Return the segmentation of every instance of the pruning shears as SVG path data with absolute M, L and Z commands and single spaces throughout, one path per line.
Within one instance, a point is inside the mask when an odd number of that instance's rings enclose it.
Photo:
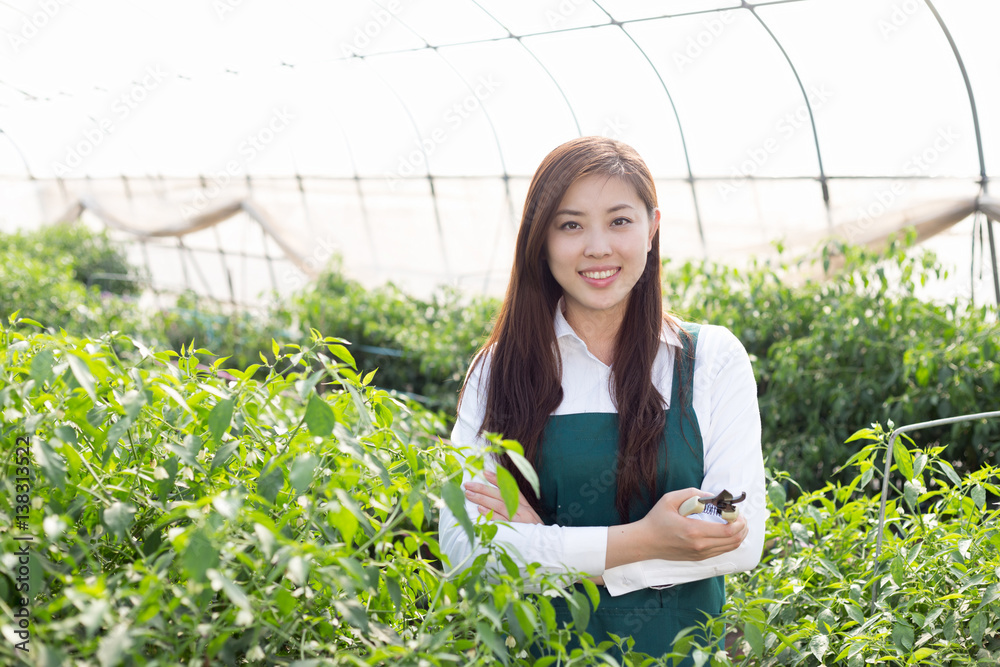
M 678 511 L 683 517 L 704 512 L 711 506 L 715 509 L 709 513 L 717 513 L 729 523 L 735 522 L 739 514 L 735 504 L 744 501 L 747 493 L 742 493 L 738 498 L 734 498 L 726 489 L 716 496 L 712 497 L 704 497 L 692 496 L 682 503 Z

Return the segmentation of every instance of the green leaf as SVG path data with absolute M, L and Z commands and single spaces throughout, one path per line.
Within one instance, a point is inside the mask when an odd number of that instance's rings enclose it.
M 48 349 L 38 352 L 31 361 L 30 370 L 30 376 L 36 383 L 40 387 L 49 381 L 53 375 L 52 368 L 55 362 L 54 354 Z
M 328 403 L 321 398 L 318 394 L 313 393 L 310 397 L 305 414 L 305 421 L 311 433 L 321 437 L 328 437 L 332 432 L 336 421 L 334 412 Z
M 348 363 L 351 367 L 356 368 L 356 362 L 353 356 L 344 345 L 337 344 L 332 344 L 327 346 L 331 353 L 338 358 Z
M 969 625 L 971 637 L 976 644 L 982 646 L 983 644 L 983 638 L 988 625 L 988 620 L 986 615 L 984 612 L 980 611 L 972 618 Z
M 809 650 L 821 663 L 829 648 L 829 636 L 825 634 L 819 634 L 812 638 L 809 643 Z
M 274 462 L 273 460 L 265 466 L 265 471 L 259 477 L 257 481 L 257 494 L 273 505 L 279 492 L 284 484 L 284 471 L 282 467 Z
M 66 354 L 69 366 L 74 376 L 79 384 L 96 404 L 97 401 L 95 386 L 95 380 L 87 364 L 82 358 L 71 352 Z
M 223 573 L 217 570 L 214 570 L 208 575 L 214 586 L 218 586 L 226 595 L 234 605 L 246 611 L 252 611 L 252 607 L 249 599 L 241 587 Z
M 945 474 L 955 487 L 961 486 L 961 480 L 957 473 L 949 462 L 941 460 L 937 462 L 940 468 Z
M 848 443 L 862 439 L 871 440 L 878 440 L 878 436 L 874 429 L 870 428 L 865 428 L 857 431 L 846 440 L 843 442 Z
M 173 489 L 176 476 L 179 466 L 177 456 L 171 456 L 161 464 L 163 468 L 166 472 L 167 476 L 159 481 L 157 488 L 157 492 L 158 498 L 161 503 L 165 503 L 170 493 Z
M 510 656 L 504 641 L 500 639 L 493 629 L 489 624 L 483 621 L 476 621 L 477 638 L 487 645 L 498 659 L 499 659 L 505 664 L 509 664 Z
M 55 451 L 47 440 L 36 438 L 32 440 L 32 450 L 35 460 L 40 466 L 47 482 L 52 484 L 62 491 L 65 491 L 65 481 L 66 465 L 63 456 Z
M 522 600 L 515 600 L 512 605 L 514 615 L 527 643 L 531 642 L 537 629 L 538 620 L 533 609 L 529 604 Z
M 219 553 L 203 530 L 199 528 L 192 532 L 182 555 L 182 564 L 189 576 L 196 582 L 205 582 L 207 569 L 216 568 L 219 563 Z
M 574 590 L 572 595 L 567 601 L 573 621 L 575 631 L 580 633 L 588 627 L 591 608 L 588 599 L 578 590 Z
M 971 488 L 970 494 L 977 508 L 982 509 L 985 507 L 986 497 L 985 489 L 981 485 L 977 484 Z
M 782 510 L 786 503 L 787 498 L 785 490 L 782 485 L 776 482 L 772 482 L 768 487 L 767 494 L 768 498 L 775 509 Z
M 900 473 L 908 480 L 913 480 L 913 460 L 910 452 L 902 438 L 898 438 L 894 441 L 893 450 L 893 455 L 897 467 Z
M 527 459 L 521 454 L 515 451 L 508 449 L 507 454 L 529 484 L 534 492 L 536 497 L 540 497 L 539 483 L 537 474 Z
M 104 510 L 102 522 L 108 532 L 120 538 L 126 537 L 130 528 L 133 524 L 133 520 L 136 510 L 132 505 L 119 502 L 115 502 L 111 506 Z
M 211 439 L 219 444 L 223 435 L 228 429 L 232 419 L 235 400 L 233 396 L 216 403 L 209 414 L 208 423 Z
M 289 481 L 296 495 L 300 495 L 306 491 L 313 478 L 314 471 L 319 462 L 319 458 L 310 452 L 297 457 L 292 465 L 289 476 Z
M 105 450 L 103 454 L 101 464 L 102 468 L 106 468 L 118 443 L 126 434 L 132 423 L 132 419 L 127 416 L 124 416 L 116 421 L 108 430 Z
M 897 623 L 893 625 L 892 638 L 898 649 L 903 652 L 908 652 L 912 649 L 914 640 L 914 629 L 908 625 L 901 623 Z
M 469 517 L 465 506 L 466 502 L 466 497 L 459 485 L 453 481 L 448 481 L 442 488 L 442 496 L 446 504 L 465 531 L 470 542 L 474 540 L 474 527 Z
M 844 604 L 845 611 L 850 618 L 860 625 L 864 625 L 865 619 L 864 614 L 859 606 L 851 602 L 849 602 Z
M 977 611 L 991 604 L 999 598 L 1000 598 L 1000 584 L 995 583 L 988 586 L 985 590 L 981 601 L 977 609 Z
M 497 485 L 500 491 L 506 508 L 508 512 L 508 517 L 514 517 L 518 509 L 519 501 L 519 489 L 516 482 L 511 473 L 501 466 L 498 466 L 496 470 Z
M 338 613 L 352 625 L 360 629 L 367 634 L 369 633 L 369 626 L 368 617 L 364 607 L 358 601 L 351 599 L 346 600 L 335 600 L 333 604 Z
M 600 594 L 596 584 L 588 578 L 583 578 L 581 582 L 594 608 L 597 609 L 600 602 Z
M 896 556 L 891 562 L 890 573 L 893 580 L 896 585 L 902 587 L 905 580 L 905 564 L 903 560 L 900 556 Z
M 212 461 L 210 468 L 210 472 L 214 471 L 217 468 L 225 465 L 239 446 L 239 439 L 232 439 L 221 445 L 218 449 L 217 449 Z
M 744 625 L 744 637 L 749 644 L 754 655 L 758 657 L 763 656 L 764 646 L 764 638 L 761 630 L 755 623 L 748 623 Z

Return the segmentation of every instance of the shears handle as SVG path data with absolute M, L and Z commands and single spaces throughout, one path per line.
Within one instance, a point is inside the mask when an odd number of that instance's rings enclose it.
M 706 505 L 702 501 L 701 496 L 691 496 L 680 505 L 679 512 L 682 516 L 687 516 L 700 513 L 705 511 Z M 720 516 L 729 523 L 733 523 L 739 515 L 738 509 L 734 507 L 732 510 L 721 511 Z

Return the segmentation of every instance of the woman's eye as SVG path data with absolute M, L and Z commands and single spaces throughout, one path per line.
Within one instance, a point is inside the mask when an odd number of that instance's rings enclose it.
M 613 226 L 622 226 L 631 222 L 631 220 L 627 218 L 622 217 L 614 220 L 612 223 Z
M 578 229 L 580 225 L 576 222 L 572 221 L 568 221 L 560 225 L 559 229 L 567 230 Z

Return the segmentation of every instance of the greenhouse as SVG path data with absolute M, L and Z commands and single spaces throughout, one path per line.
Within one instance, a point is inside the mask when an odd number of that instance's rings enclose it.
M 5 471 L 0 509 L 0 659 L 5 665 L 190 665 L 1000 665 L 1000 196 L 1000 55 L 993 42 L 1000 6 L 987 0 L 667 0 L 171 2 L 9 0 L 0 9 L 0 385 Z M 563 442 L 557 425 L 610 413 L 610 458 L 597 458 L 596 420 Z M 696 521 L 665 501 L 689 486 L 701 488 Z M 659 304 L 642 326 L 638 294 Z

